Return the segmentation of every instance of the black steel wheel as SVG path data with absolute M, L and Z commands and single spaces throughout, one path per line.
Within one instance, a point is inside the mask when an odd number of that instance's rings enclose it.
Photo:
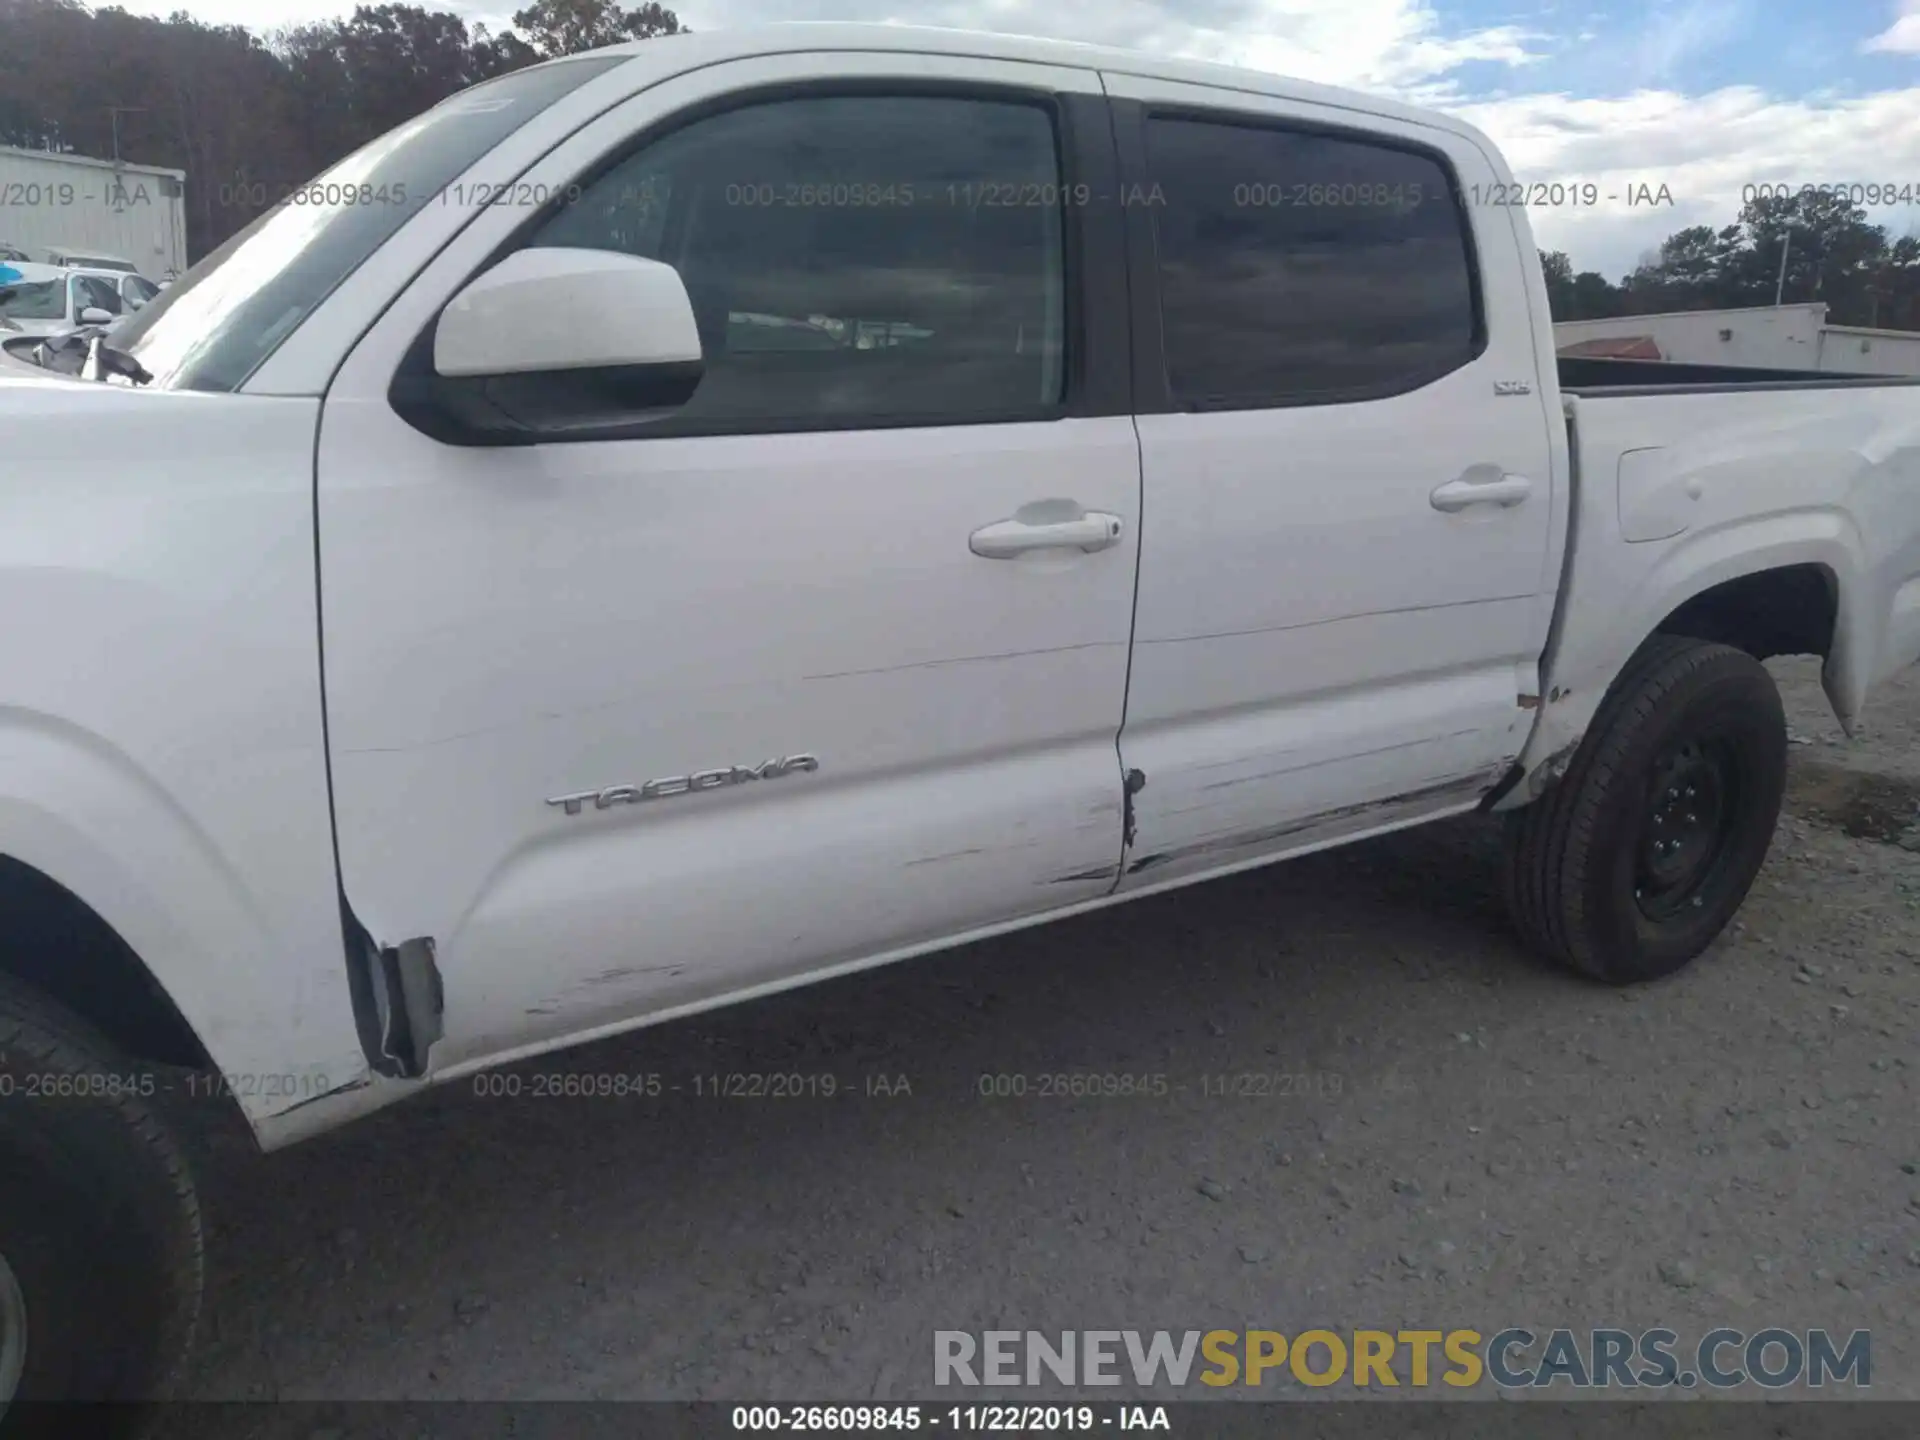
M 1785 780 L 1786 730 L 1779 694 L 1764 666 L 1741 650 L 1688 638 L 1663 635 L 1650 640 L 1616 681 L 1560 784 L 1507 819 L 1508 900 L 1517 926 L 1534 949 L 1591 977 L 1616 984 L 1650 980 L 1678 970 L 1706 949 L 1737 911 L 1765 859 L 1777 820 Z

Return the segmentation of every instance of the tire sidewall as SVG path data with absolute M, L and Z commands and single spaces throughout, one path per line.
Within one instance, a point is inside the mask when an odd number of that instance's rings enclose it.
M 1624 983 L 1659 978 L 1678 970 L 1710 943 L 1739 909 L 1771 846 L 1785 784 L 1786 724 L 1778 691 L 1764 668 L 1745 654 L 1727 653 L 1708 662 L 1680 681 L 1646 721 L 1626 737 L 1615 761 L 1613 782 L 1595 817 L 1593 863 L 1582 901 L 1598 951 L 1607 957 L 1608 978 Z M 1736 815 L 1721 856 L 1697 902 L 1665 922 L 1649 921 L 1635 899 L 1634 874 L 1655 761 L 1666 749 L 1695 737 L 1725 741 L 1737 773 Z
M 95 1227 L 78 1222 L 71 1208 L 48 1209 L 36 1186 L 44 1183 L 40 1169 L 13 1168 L 22 1160 L 33 1160 L 17 1142 L 18 1135 L 0 1135 L 0 1206 L 0 1255 L 4 1255 L 24 1295 L 28 1329 L 25 1365 L 15 1398 L 15 1424 L 29 1405 L 74 1393 L 85 1367 L 79 1313 L 84 1305 L 75 1305 L 74 1274 L 85 1274 L 86 1238 Z M 4 1412 L 0 1412 L 0 1430 L 4 1430 Z M 63 1193 L 62 1202 L 77 1198 Z
M 147 1398 L 165 1377 L 157 1371 L 154 1340 L 171 1332 L 179 1299 L 173 1293 L 164 1211 L 153 1211 L 110 1160 L 108 1148 L 122 1145 L 120 1118 L 86 1101 L 40 1102 L 44 1114 L 0 1117 L 0 1245 L 25 1294 L 28 1318 L 26 1363 L 17 1398 L 26 1405 L 80 1398 L 121 1402 Z
M 150 1402 L 165 1395 L 189 1344 L 201 1296 L 201 1237 L 198 1207 L 182 1157 L 141 1086 L 139 1067 L 55 1007 L 0 978 L 0 1246 L 26 1297 L 28 1340 L 24 1370 L 14 1402 L 0 1422 L 0 1436 L 134 1433 L 150 1418 Z M 111 1408 L 84 1413 L 66 1408 L 74 1401 L 113 1402 Z

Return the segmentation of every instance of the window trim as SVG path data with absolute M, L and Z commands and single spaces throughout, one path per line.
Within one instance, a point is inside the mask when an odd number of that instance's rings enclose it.
M 1191 401 L 1175 396 L 1168 367 L 1159 261 L 1158 230 L 1149 204 L 1124 207 L 1132 296 L 1131 311 L 1134 363 L 1133 405 L 1136 414 L 1199 413 L 1311 408 L 1379 400 L 1417 392 L 1477 362 L 1487 354 L 1490 343 L 1480 239 L 1452 156 L 1438 145 L 1365 127 L 1210 104 L 1115 99 L 1111 102 L 1123 187 L 1149 187 L 1153 181 L 1147 146 L 1147 124 L 1159 118 L 1326 138 L 1402 152 L 1436 164 L 1445 180 L 1464 239 L 1473 322 L 1471 349 L 1461 358 L 1443 367 L 1376 384 L 1301 394 L 1220 397 Z
M 662 139 L 712 117 L 755 106 L 799 99 L 872 97 L 965 99 L 1038 108 L 1051 123 L 1062 192 L 1086 185 L 1089 205 L 1061 205 L 1062 329 L 1064 348 L 1061 397 L 1047 404 L 973 415 L 895 414 L 712 419 L 681 417 L 581 426 L 563 435 L 477 434 L 460 428 L 434 406 L 433 341 L 443 303 L 408 347 L 388 387 L 389 404 L 406 423 L 444 444 L 490 447 L 742 435 L 833 432 L 1024 423 L 1132 414 L 1132 370 L 1125 313 L 1110 300 L 1128 289 L 1127 244 L 1120 215 L 1104 198 L 1117 192 L 1119 168 L 1108 101 L 1100 95 L 999 81 L 899 76 L 827 76 L 743 87 L 687 105 L 632 134 L 555 190 L 557 198 L 575 186 L 583 190 Z M 564 206 L 563 197 L 532 209 L 449 295 L 447 303 L 487 270 L 518 250 Z

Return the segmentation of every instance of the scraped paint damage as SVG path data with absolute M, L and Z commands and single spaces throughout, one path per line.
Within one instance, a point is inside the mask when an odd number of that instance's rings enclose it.
M 1340 807 L 1292 821 L 1201 838 L 1193 843 L 1138 857 L 1126 869 L 1130 875 L 1176 862 L 1268 846 L 1281 840 L 1351 820 L 1417 805 L 1441 804 L 1450 799 L 1469 800 L 1482 796 L 1492 787 L 1484 775 L 1469 776 L 1359 804 Z

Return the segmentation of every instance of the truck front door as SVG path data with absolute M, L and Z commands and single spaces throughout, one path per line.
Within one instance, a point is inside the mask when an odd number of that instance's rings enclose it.
M 487 204 L 360 340 L 327 395 L 318 457 L 325 689 L 344 895 L 376 943 L 432 938 L 446 1003 L 435 1069 L 470 1065 L 840 966 L 852 967 L 1106 893 L 1123 847 L 1118 754 L 1135 578 L 1140 468 L 1127 394 L 1123 308 L 1084 289 L 1122 279 L 1119 226 L 1062 203 L 1076 186 L 1112 185 L 1111 137 L 1094 72 L 987 61 L 819 53 L 736 62 L 659 84 L 575 135 L 513 185 L 548 208 Z M 695 302 L 707 368 L 691 402 L 628 439 L 491 448 L 444 443 L 408 425 L 389 400 L 390 385 L 447 300 L 504 252 L 531 244 L 621 250 L 674 264 Z

